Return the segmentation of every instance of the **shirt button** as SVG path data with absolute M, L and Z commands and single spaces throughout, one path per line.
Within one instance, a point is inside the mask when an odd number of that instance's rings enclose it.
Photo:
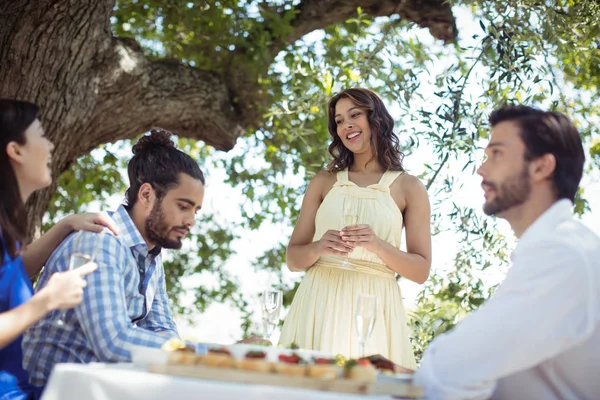
M 144 271 L 143 268 L 139 268 L 139 272 L 143 272 Z

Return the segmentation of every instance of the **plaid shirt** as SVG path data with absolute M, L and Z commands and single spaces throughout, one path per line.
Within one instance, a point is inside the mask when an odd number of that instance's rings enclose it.
M 124 207 L 120 206 L 111 216 L 120 230 L 118 238 L 106 230 L 99 241 L 98 233 L 84 232 L 71 234 L 53 253 L 46 264 L 36 290 L 44 287 L 53 273 L 68 269 L 70 256 L 74 251 L 93 256 L 99 268 L 86 277 L 88 285 L 85 289 L 82 303 L 72 310 L 51 312 L 29 329 L 23 338 L 24 367 L 29 372 L 31 383 L 37 386 L 45 386 L 54 364 L 66 362 L 84 363 L 95 362 L 117 362 L 130 361 L 130 345 L 159 347 L 171 337 L 178 336 L 168 305 L 164 272 L 159 248 L 149 252 L 146 244 Z M 55 323 L 60 318 L 65 322 L 61 327 Z

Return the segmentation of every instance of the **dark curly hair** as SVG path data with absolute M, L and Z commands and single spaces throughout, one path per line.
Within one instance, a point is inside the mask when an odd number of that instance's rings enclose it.
M 368 89 L 362 88 L 350 88 L 342 91 L 330 99 L 328 105 L 328 128 L 333 140 L 329 147 L 329 151 L 333 158 L 327 168 L 330 172 L 335 173 L 348 168 L 354 160 L 354 154 L 345 147 L 337 132 L 337 125 L 335 119 L 335 108 L 338 101 L 343 98 L 348 98 L 357 106 L 366 110 L 371 132 L 370 144 L 375 151 L 372 160 L 376 159 L 385 169 L 393 171 L 404 171 L 402 163 L 404 156 L 399 147 L 399 138 L 393 133 L 394 121 L 382 101 L 376 93 Z
M 204 175 L 197 163 L 188 155 L 176 147 L 172 139 L 172 133 L 161 129 L 156 129 L 151 131 L 149 135 L 143 136 L 132 148 L 133 156 L 128 165 L 128 173 L 130 185 L 125 194 L 128 210 L 135 205 L 140 187 L 145 183 L 151 184 L 160 200 L 171 189 L 179 184 L 179 174 L 184 173 L 205 184 Z

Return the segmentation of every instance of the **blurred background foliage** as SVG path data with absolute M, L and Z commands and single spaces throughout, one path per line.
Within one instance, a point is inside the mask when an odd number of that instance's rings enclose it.
M 433 337 L 453 327 L 464 316 L 481 305 L 495 287 L 484 280 L 487 267 L 505 268 L 510 245 L 492 220 L 470 205 L 454 201 L 453 195 L 462 189 L 465 176 L 473 176 L 488 134 L 487 116 L 494 107 L 510 101 L 564 111 L 576 121 L 589 153 L 588 175 L 600 168 L 600 156 L 598 87 L 600 83 L 600 5 L 594 1 L 565 1 L 543 2 L 532 0 L 483 1 L 451 1 L 460 35 L 456 43 L 443 46 L 426 31 L 397 17 L 374 18 L 357 9 L 356 15 L 347 21 L 311 33 L 280 51 L 272 63 L 268 53 L 273 42 L 289 35 L 297 1 L 256 1 L 250 0 L 186 1 L 118 0 L 111 24 L 115 35 L 135 38 L 152 58 L 169 59 L 216 71 L 238 68 L 256 69 L 256 78 L 269 99 L 259 128 L 250 128 L 228 155 L 205 145 L 180 137 L 179 146 L 194 157 L 210 175 L 225 176 L 225 182 L 240 193 L 235 210 L 219 210 L 238 217 L 228 219 L 215 213 L 201 215 L 193 237 L 186 241 L 184 251 L 170 253 L 166 265 L 169 293 L 178 314 L 191 316 L 205 311 L 213 302 L 225 302 L 240 310 L 245 334 L 257 331 L 249 296 L 240 289 L 241 279 L 224 266 L 237 254 L 233 245 L 245 232 L 273 224 L 290 228 L 295 223 L 307 181 L 329 161 L 326 101 L 341 88 L 367 86 L 380 94 L 396 119 L 398 135 L 407 156 L 420 162 L 407 164 L 409 172 L 420 177 L 429 189 L 433 207 L 432 233 L 449 235 L 459 244 L 450 267 L 440 268 L 434 263 L 432 275 L 417 298 L 417 307 L 411 311 L 412 340 L 418 357 Z M 62 177 L 47 213 L 46 225 L 63 215 L 87 209 L 90 203 L 101 209 L 114 194 L 121 197 L 128 185 L 125 170 L 132 142 L 126 141 L 104 145 L 83 156 Z M 285 290 L 284 304 L 289 306 L 301 277 L 284 280 L 286 235 L 282 235 L 261 256 L 246 261 L 257 271 L 269 271 L 274 285 Z M 583 190 L 577 198 L 576 211 L 582 215 L 590 209 Z

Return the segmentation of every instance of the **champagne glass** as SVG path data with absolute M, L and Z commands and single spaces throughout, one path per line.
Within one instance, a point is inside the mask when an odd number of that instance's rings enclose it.
M 283 294 L 281 290 L 276 290 L 268 289 L 263 292 L 262 299 L 262 316 L 264 333 L 266 338 L 270 341 L 273 334 L 280 320 L 280 315 L 282 306 Z
M 365 346 L 373 330 L 378 308 L 378 297 L 373 295 L 361 294 L 358 296 L 355 314 L 355 323 L 359 346 L 359 357 L 365 357 Z
M 74 250 L 70 257 L 68 269 L 70 271 L 74 270 L 80 267 L 93 261 L 93 257 L 98 249 L 100 243 L 102 242 L 101 237 L 104 233 L 102 231 L 98 236 L 93 251 L 93 255 L 84 254 L 84 253 L 77 252 L 79 242 L 81 238 L 82 232 L 78 231 L 74 239 L 73 250 Z M 65 325 L 65 319 L 67 310 L 59 310 L 59 316 L 55 324 L 61 327 Z
M 342 229 L 348 226 L 356 225 L 358 220 L 358 216 L 354 214 L 344 214 L 342 217 L 343 226 Z M 347 253 L 344 262 L 339 266 L 342 268 L 353 269 L 349 262 L 349 253 Z

